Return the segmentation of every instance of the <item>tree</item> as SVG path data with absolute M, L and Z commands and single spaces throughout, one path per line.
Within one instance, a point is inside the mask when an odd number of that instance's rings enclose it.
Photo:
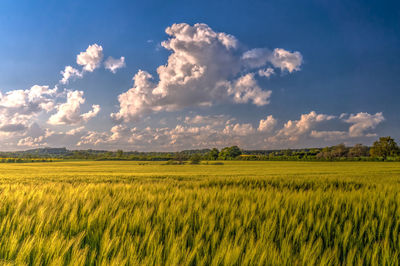
M 200 160 L 202 159 L 200 154 L 196 153 L 196 154 L 191 155 L 190 159 L 190 163 L 193 164 L 198 164 L 202 161 Z
M 283 155 L 289 157 L 287 156 L 292 156 L 293 154 L 291 150 L 289 149 L 287 149 L 283 151 Z
M 324 147 L 316 156 L 317 159 L 328 159 L 328 160 L 332 159 L 331 148 L 329 147 Z
M 118 158 L 121 158 L 123 155 L 123 151 L 121 150 L 117 150 L 116 154 Z
M 207 158 L 210 160 L 217 160 L 219 155 L 219 150 L 217 148 L 213 148 L 207 155 Z
M 389 136 L 385 137 L 381 137 L 378 141 L 375 141 L 371 149 L 370 150 L 370 155 L 373 157 L 383 157 L 384 161 L 389 156 L 394 156 L 398 154 L 399 152 L 399 148 L 397 144 L 394 140 L 394 139 Z
M 341 157 L 345 157 L 347 154 L 348 150 L 344 144 L 343 143 L 332 147 L 331 154 L 332 157 L 340 158 Z
M 348 155 L 349 153 L 349 157 L 359 157 L 368 156 L 369 147 L 368 149 L 368 147 L 361 144 L 357 144 L 350 148 Z
M 219 158 L 223 160 L 230 160 L 235 158 L 242 154 L 242 153 L 239 147 L 237 146 L 230 146 L 232 147 L 227 147 L 223 148 L 219 154 Z
M 184 162 L 187 158 L 187 156 L 182 152 L 178 152 L 176 153 L 175 154 L 174 158 L 177 162 L 178 161 L 179 164 L 183 164 Z

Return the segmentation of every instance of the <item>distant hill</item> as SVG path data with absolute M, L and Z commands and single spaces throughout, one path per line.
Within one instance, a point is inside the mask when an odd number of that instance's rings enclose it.
M 45 147 L 47 148 L 42 148 L 32 149 L 20 152 L 16 152 L 16 153 L 27 154 L 43 156 L 50 155 L 60 156 L 64 156 L 72 153 L 68 150 L 64 147 L 65 148 L 53 148 Z

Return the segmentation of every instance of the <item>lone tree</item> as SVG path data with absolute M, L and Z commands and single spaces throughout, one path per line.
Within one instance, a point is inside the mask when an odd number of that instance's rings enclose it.
M 384 161 L 389 156 L 394 156 L 398 154 L 399 152 L 399 148 L 397 144 L 394 140 L 394 139 L 389 136 L 385 137 L 381 137 L 378 141 L 375 141 L 371 149 L 370 150 L 370 155 L 373 157 L 383 157 Z

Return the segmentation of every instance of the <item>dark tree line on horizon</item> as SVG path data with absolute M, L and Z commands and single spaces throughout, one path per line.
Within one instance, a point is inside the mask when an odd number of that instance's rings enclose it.
M 389 137 L 382 137 L 378 140 L 370 147 L 360 144 L 348 147 L 343 144 L 321 148 L 297 149 L 265 150 L 245 150 L 241 149 L 237 146 L 226 147 L 219 150 L 217 148 L 193 150 L 186 150 L 178 152 L 125 152 L 122 150 L 113 151 L 97 150 L 79 150 L 71 151 L 64 148 L 46 148 L 17 152 L 0 152 L 0 162 L 6 163 L 15 162 L 34 162 L 60 160 L 121 160 L 144 161 L 168 161 L 171 163 L 182 164 L 187 161 L 196 164 L 204 160 L 210 161 L 223 160 L 254 160 L 265 161 L 270 160 L 275 161 L 283 160 L 324 161 L 336 161 L 340 160 L 359 161 L 400 161 L 400 150 L 394 139 Z

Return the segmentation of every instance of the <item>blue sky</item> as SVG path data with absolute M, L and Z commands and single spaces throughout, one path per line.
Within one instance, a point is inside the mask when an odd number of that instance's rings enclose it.
M 220 147 L 236 144 L 244 148 L 293 148 L 330 145 L 343 142 L 349 145 L 356 143 L 370 144 L 380 136 L 390 135 L 400 141 L 399 91 L 400 77 L 400 4 L 394 1 L 122 1 L 5 1 L 0 2 L 0 57 L 0 90 L 2 94 L 0 101 L 1 134 L 0 150 L 13 150 L 49 146 L 55 147 L 139 150 L 176 150 L 189 148 Z M 76 71 L 65 82 L 61 82 L 67 65 Z M 193 35 L 207 32 L 207 39 L 193 39 Z M 105 68 L 106 62 L 113 62 L 115 73 Z M 157 72 L 158 66 L 166 66 L 161 71 Z M 107 61 L 110 55 L 114 61 Z

